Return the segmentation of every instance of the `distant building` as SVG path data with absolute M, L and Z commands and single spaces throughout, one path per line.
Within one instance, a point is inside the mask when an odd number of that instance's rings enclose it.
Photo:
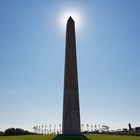
M 127 128 L 123 128 L 123 131 L 127 131 Z
M 122 131 L 121 129 L 118 129 L 116 130 L 117 132 Z
M 135 130 L 140 130 L 140 127 L 135 127 Z

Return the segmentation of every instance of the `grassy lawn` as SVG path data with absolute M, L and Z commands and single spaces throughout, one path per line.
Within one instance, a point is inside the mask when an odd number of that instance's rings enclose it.
M 89 135 L 91 134 L 85 136 L 90 140 L 140 140 L 140 137 L 136 136 L 126 136 L 112 135 L 97 135 L 99 134 L 91 135 L 93 134 Z
M 88 134 L 90 135 L 74 136 L 70 136 L 54 135 L 40 135 L 24 136 L 0 136 L 0 140 L 140 140 L 140 137 L 132 136 L 124 136 L 110 135 L 106 135 L 92 134 Z

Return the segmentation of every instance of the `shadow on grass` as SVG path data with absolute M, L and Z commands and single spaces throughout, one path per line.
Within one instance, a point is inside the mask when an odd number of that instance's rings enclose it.
M 57 135 L 56 137 L 51 140 L 89 140 L 86 136 L 82 135 Z

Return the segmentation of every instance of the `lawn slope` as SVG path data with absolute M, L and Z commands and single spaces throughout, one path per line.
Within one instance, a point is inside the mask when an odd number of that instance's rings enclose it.
M 72 136 L 56 135 L 33 135 L 27 136 L 29 135 L 25 136 L 0 136 L 0 140 L 140 140 L 140 137 L 136 136 L 126 136 L 110 135 L 104 135 L 100 134 L 102 135 L 96 134 L 91 134 L 87 135 L 75 136 L 70 135 Z

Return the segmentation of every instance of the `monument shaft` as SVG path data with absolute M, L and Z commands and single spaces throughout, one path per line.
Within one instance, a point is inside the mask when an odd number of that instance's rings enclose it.
M 79 99 L 78 82 L 77 63 L 76 52 L 76 48 L 75 29 L 75 24 L 72 18 L 70 17 L 68 20 L 67 24 L 66 33 L 66 41 L 65 60 L 65 65 L 64 84 L 64 88 L 63 107 L 63 116 L 62 133 L 65 134 L 79 134 L 81 133 L 80 126 L 80 116 Z

